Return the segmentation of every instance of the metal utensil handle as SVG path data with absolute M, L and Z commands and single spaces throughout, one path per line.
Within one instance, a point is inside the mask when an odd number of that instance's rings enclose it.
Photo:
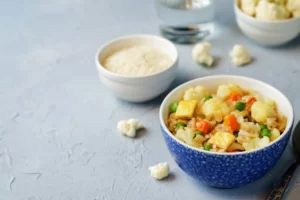
M 275 185 L 272 190 L 269 194 L 265 199 L 266 200 L 281 200 L 288 185 L 291 179 L 299 164 L 299 162 L 298 160 L 294 162 L 282 176 L 278 182 Z

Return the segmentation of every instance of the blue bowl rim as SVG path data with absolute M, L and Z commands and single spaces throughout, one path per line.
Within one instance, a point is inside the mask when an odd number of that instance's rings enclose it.
M 210 154 L 212 155 L 231 156 L 247 154 L 255 153 L 266 149 L 269 148 L 277 143 L 284 138 L 284 134 L 285 135 L 292 129 L 294 120 L 294 110 L 291 103 L 285 95 L 276 88 L 267 83 L 264 82 L 256 79 L 243 76 L 231 75 L 212 75 L 191 80 L 180 85 L 173 89 L 164 99 L 160 107 L 159 114 L 159 118 L 161 126 L 165 132 L 166 133 L 174 140 L 178 143 L 189 149 L 196 150 L 194 151 L 198 151 L 201 153 Z M 265 85 L 269 89 L 274 90 L 280 94 L 288 104 L 290 108 L 292 111 L 292 117 L 291 115 L 292 120 L 286 125 L 286 128 L 284 132 L 280 135 L 279 139 L 276 140 L 267 145 L 267 146 L 248 151 L 236 152 L 231 153 L 221 152 L 215 152 L 207 151 L 190 146 L 176 138 L 167 128 L 163 118 L 163 111 L 165 106 L 170 106 L 166 104 L 167 99 L 174 93 L 182 87 L 190 84 L 200 79 L 202 80 L 205 79 L 211 79 L 214 78 L 234 78 L 245 79 Z

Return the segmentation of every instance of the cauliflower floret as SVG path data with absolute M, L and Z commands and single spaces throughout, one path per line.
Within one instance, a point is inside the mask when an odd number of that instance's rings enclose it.
M 260 101 L 256 101 L 252 106 L 251 109 L 251 117 L 255 120 L 260 123 L 265 123 L 267 118 L 269 117 L 273 117 L 275 114 L 274 106 L 272 104 L 264 103 Z
M 130 119 L 128 120 L 122 120 L 118 122 L 117 127 L 121 133 L 129 137 L 135 137 L 136 135 L 136 131 L 139 129 L 144 128 L 143 124 L 138 121 L 140 120 L 134 119 Z
M 290 15 L 287 9 L 282 5 L 278 5 L 278 4 L 266 1 L 265 2 L 264 0 L 259 2 L 256 8 L 256 17 L 257 19 L 268 20 L 279 20 L 289 18 Z
M 286 0 L 268 0 L 269 2 L 273 2 L 279 5 L 284 5 L 286 2 Z
M 254 149 L 261 148 L 266 146 L 270 143 L 270 139 L 268 137 L 264 136 L 263 138 L 255 138 L 248 142 L 245 142 L 242 144 L 246 151 L 252 150 Z
M 199 136 L 195 137 L 195 134 L 192 128 L 186 127 L 184 128 L 182 128 L 178 129 L 175 135 L 175 137 L 184 142 L 188 144 L 189 145 L 196 147 L 200 147 L 202 146 L 202 142 L 206 139 L 202 136 L 201 137 Z
M 273 141 L 277 139 L 279 136 L 280 138 L 280 131 L 278 129 L 274 128 L 271 132 L 271 135 L 270 140 Z
M 225 116 L 229 114 L 230 113 L 230 109 L 228 105 L 219 98 L 217 97 L 215 97 L 209 100 L 204 103 L 202 109 L 203 113 L 207 118 L 216 120 L 217 122 L 221 122 Z
M 293 11 L 293 17 L 300 17 L 300 9 Z
M 208 66 L 211 66 L 213 63 L 213 58 L 210 54 L 211 46 L 211 44 L 206 42 L 204 43 L 200 43 L 194 46 L 192 53 L 193 60 L 198 63 L 200 64 L 204 64 Z
M 241 5 L 241 10 L 245 13 L 251 16 L 254 16 L 255 12 L 255 8 L 258 2 L 258 0 L 242 0 L 240 1 Z
M 200 86 L 193 87 L 195 88 L 190 88 L 185 91 L 183 98 L 185 100 L 198 100 L 198 101 L 205 97 L 209 95 L 209 93 L 207 89 L 202 86 L 198 85 Z
M 228 98 L 231 94 L 236 93 L 242 95 L 243 93 L 242 89 L 237 85 L 235 84 L 224 84 L 219 86 L 217 92 L 217 96 L 223 99 L 224 99 Z
M 300 1 L 298 0 L 287 0 L 287 2 L 286 6 L 287 10 L 291 12 L 295 12 L 296 10 L 300 10 Z
M 169 167 L 167 163 L 157 163 L 159 164 L 149 167 L 150 172 L 152 177 L 156 179 L 160 180 L 168 176 L 169 174 Z
M 231 58 L 233 64 L 237 66 L 240 66 L 245 65 L 251 62 L 252 59 L 251 58 L 250 54 L 247 49 L 243 46 L 238 44 L 235 44 L 232 50 L 229 54 Z

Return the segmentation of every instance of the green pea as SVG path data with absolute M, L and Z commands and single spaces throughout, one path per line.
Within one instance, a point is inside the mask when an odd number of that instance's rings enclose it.
M 204 150 L 209 151 L 212 149 L 212 146 L 208 145 L 205 145 L 204 148 Z
M 264 125 L 260 125 L 261 130 L 266 129 L 267 129 L 267 126 L 263 124 Z
M 178 122 L 176 125 L 176 129 L 178 129 L 182 127 L 182 128 L 186 126 L 187 125 L 182 122 Z
M 195 130 L 194 135 L 195 133 L 194 138 L 198 135 L 204 136 L 202 135 L 204 134 L 200 131 L 196 131 Z
M 246 103 L 241 102 L 237 102 L 235 106 L 237 110 L 241 111 L 244 110 L 246 105 L 244 104 Z
M 172 113 L 176 112 L 176 111 L 178 107 L 178 103 L 172 103 L 170 106 L 170 112 Z
M 261 132 L 261 136 L 264 136 L 271 137 L 271 131 L 267 128 L 263 129 Z
M 207 96 L 204 101 L 204 102 L 208 100 L 213 98 L 211 95 L 209 96 Z

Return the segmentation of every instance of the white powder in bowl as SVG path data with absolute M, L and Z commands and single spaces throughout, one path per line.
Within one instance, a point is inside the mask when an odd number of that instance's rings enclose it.
M 125 76 L 136 77 L 141 76 L 145 76 L 157 73 L 166 69 L 170 67 L 172 63 L 172 59 L 164 52 L 158 48 L 146 45 L 139 45 L 137 46 L 133 46 L 125 48 L 113 53 L 104 60 L 103 65 L 106 69 L 114 73 L 119 74 Z

